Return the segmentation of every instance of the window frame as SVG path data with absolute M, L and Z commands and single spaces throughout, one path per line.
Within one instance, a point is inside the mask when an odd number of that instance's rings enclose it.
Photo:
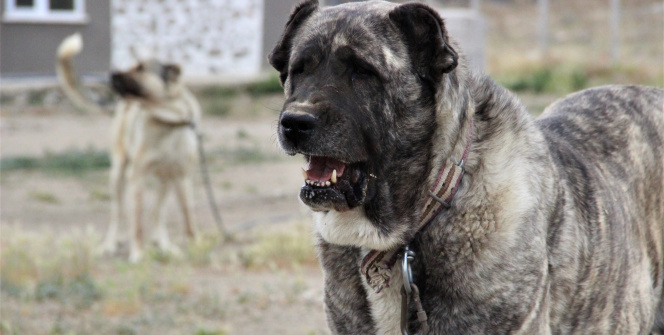
M 32 8 L 24 8 L 16 6 L 16 0 L 5 0 L 5 6 L 3 14 L 3 22 L 11 23 L 15 22 L 20 23 L 88 23 L 88 18 L 86 11 L 86 0 L 73 0 L 74 10 L 52 10 L 49 8 L 50 0 L 34 0 Z

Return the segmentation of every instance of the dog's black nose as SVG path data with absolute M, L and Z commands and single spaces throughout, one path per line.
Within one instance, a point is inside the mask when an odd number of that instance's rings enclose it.
M 111 75 L 111 86 L 115 92 L 122 96 L 128 96 L 143 97 L 143 91 L 141 87 L 137 81 L 130 77 L 125 74 L 118 72 L 113 72 Z
M 282 128 L 283 135 L 290 141 L 295 144 L 308 138 L 316 127 L 319 120 L 313 115 L 306 113 L 297 113 L 287 112 L 283 113 L 280 121 Z

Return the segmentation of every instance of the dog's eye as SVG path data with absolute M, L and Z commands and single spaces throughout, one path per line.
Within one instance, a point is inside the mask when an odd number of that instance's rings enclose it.
M 290 70 L 291 85 L 291 89 L 294 90 L 298 79 L 300 74 L 304 73 L 305 69 L 305 64 L 302 60 L 298 62 L 294 63 Z
M 367 79 L 371 78 L 376 77 L 376 73 L 368 66 L 364 64 L 358 63 L 354 63 L 351 68 L 352 73 L 351 78 L 352 82 L 358 79 Z
M 297 62 L 299 63 L 295 63 L 291 70 L 291 76 L 295 76 L 304 72 L 304 67 L 305 69 L 304 62 Z

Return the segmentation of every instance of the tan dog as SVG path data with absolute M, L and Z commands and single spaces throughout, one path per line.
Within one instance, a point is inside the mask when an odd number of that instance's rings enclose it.
M 125 194 L 129 195 L 132 210 L 130 218 L 130 261 L 137 262 L 142 258 L 144 193 L 146 183 L 150 178 L 155 181 L 155 204 L 150 213 L 150 223 L 157 223 L 155 238 L 159 249 L 179 256 L 180 251 L 169 239 L 163 216 L 164 203 L 169 192 L 174 189 L 186 226 L 186 233 L 192 239 L 196 234 L 192 220 L 191 174 L 196 163 L 197 147 L 197 129 L 201 114 L 200 107 L 194 96 L 180 81 L 180 69 L 177 65 L 162 64 L 153 60 L 140 63 L 128 71 L 111 73 L 112 88 L 123 98 L 115 109 L 111 130 L 111 147 L 112 163 L 110 181 L 112 199 L 111 220 L 106 237 L 100 249 L 101 254 L 114 254 L 117 248 L 117 235 L 119 224 L 125 220 Z M 71 62 L 72 58 L 82 50 L 82 39 L 77 33 L 63 40 L 58 51 L 58 76 L 67 96 L 80 107 L 89 110 L 101 110 L 101 108 L 87 101 L 80 92 Z

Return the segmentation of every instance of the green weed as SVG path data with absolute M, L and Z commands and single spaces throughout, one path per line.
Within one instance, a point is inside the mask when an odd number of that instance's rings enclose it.
M 56 299 L 73 305 L 78 308 L 86 308 L 101 298 L 102 292 L 92 275 L 93 254 L 91 246 L 96 244 L 96 238 L 91 235 L 91 231 L 84 233 L 78 232 L 59 239 L 49 236 L 30 234 L 12 227 L 3 227 L 2 242 L 2 253 L 0 257 L 0 270 L 3 293 L 24 298 L 33 298 L 39 301 L 50 299 Z
M 214 249 L 218 245 L 220 240 L 220 236 L 216 235 L 204 235 L 195 241 L 194 241 L 187 246 L 187 254 L 189 261 L 193 264 L 197 266 L 206 266 L 211 263 Z
M 32 106 L 43 105 L 44 99 L 46 94 L 46 90 L 33 90 L 35 91 L 30 91 L 28 97 L 28 104 Z
M 60 203 L 60 199 L 54 194 L 49 192 L 43 191 L 34 191 L 30 193 L 29 192 L 28 197 L 31 199 L 35 200 L 39 202 L 51 204 L 56 204 Z
M 90 148 L 84 151 L 71 149 L 60 153 L 47 153 L 42 157 L 11 157 L 0 159 L 0 171 L 25 170 L 38 170 L 48 172 L 81 173 L 86 171 L 104 169 L 110 167 L 110 158 L 108 153 Z
M 213 98 L 208 98 L 203 105 L 204 113 L 215 116 L 225 116 L 229 114 L 231 110 L 231 103 L 229 99 L 223 98 L 215 97 Z
M 509 69 L 495 75 L 496 81 L 510 90 L 522 92 L 565 94 L 594 86 L 613 84 L 641 84 L 661 86 L 664 79 L 660 75 L 647 73 L 643 68 L 626 65 L 580 64 L 568 64 L 551 61 L 522 65 L 517 68 Z
M 278 74 L 273 74 L 267 78 L 267 79 L 250 84 L 246 88 L 247 92 L 253 97 L 270 94 L 283 93 L 283 88 L 280 81 Z
M 110 193 L 106 190 L 102 190 L 97 188 L 90 191 L 89 195 L 89 199 L 92 201 L 100 201 L 104 202 L 112 200 L 111 199 Z
M 193 334 L 196 335 L 226 335 L 228 331 L 221 329 L 209 330 L 209 329 L 200 328 Z

